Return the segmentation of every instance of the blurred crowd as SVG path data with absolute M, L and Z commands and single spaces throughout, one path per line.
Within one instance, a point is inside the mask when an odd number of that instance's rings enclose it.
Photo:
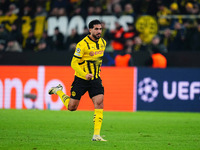
M 128 23 L 128 30 L 124 30 L 120 23 L 116 21 L 114 30 L 109 30 L 106 26 L 104 22 L 102 22 L 103 28 L 102 36 L 107 41 L 108 45 L 106 51 L 111 51 L 117 54 L 129 53 L 130 54 L 134 52 L 142 51 L 166 53 L 169 51 L 200 51 L 200 22 L 199 17 L 200 9 L 200 0 L 166 0 L 168 1 L 160 0 L 0 0 L 0 16 L 7 16 L 16 15 L 20 17 L 29 16 L 33 18 L 37 16 L 43 16 L 47 17 L 54 16 L 66 16 L 70 18 L 76 15 L 79 15 L 85 18 L 92 15 L 113 15 L 117 17 L 124 15 L 131 15 L 135 21 L 141 16 L 146 15 L 150 15 L 156 18 L 159 29 L 150 42 L 145 42 L 141 36 L 134 23 Z M 54 36 L 48 36 L 47 31 L 44 31 L 42 37 L 39 39 L 36 38 L 32 29 L 28 32 L 28 36 L 25 40 L 21 31 L 21 26 L 17 23 L 13 23 L 8 31 L 4 24 L 0 24 L 0 51 L 16 51 L 20 52 L 25 51 L 34 51 L 38 52 L 45 51 L 73 51 L 78 41 L 88 34 L 88 30 L 86 27 L 82 35 L 77 33 L 76 29 L 73 29 L 70 35 L 66 37 L 60 30 L 58 27 L 54 28 Z

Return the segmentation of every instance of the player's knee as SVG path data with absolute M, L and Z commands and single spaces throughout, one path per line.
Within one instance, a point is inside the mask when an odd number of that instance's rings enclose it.
M 96 103 L 95 106 L 96 109 L 103 109 L 104 105 L 102 101 L 101 103 Z
M 77 110 L 77 106 L 76 105 L 70 106 L 69 104 L 68 109 L 70 111 L 76 111 Z

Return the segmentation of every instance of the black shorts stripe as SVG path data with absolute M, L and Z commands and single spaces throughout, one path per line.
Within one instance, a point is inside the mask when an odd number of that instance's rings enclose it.
M 86 43 L 88 47 L 89 50 L 90 48 L 89 43 L 85 40 L 84 40 Z

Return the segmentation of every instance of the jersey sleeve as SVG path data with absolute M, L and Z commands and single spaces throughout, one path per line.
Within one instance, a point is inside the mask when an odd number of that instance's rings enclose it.
M 79 42 L 76 47 L 76 49 L 74 53 L 74 55 L 71 62 L 71 67 L 79 74 L 83 77 L 85 77 L 87 73 L 83 71 L 81 67 L 79 65 L 80 60 L 82 57 L 84 53 L 84 46 L 81 46 L 81 45 Z
M 84 53 L 84 45 L 82 45 L 79 43 L 78 43 L 75 50 L 74 55 L 76 57 L 80 57 L 81 59 Z

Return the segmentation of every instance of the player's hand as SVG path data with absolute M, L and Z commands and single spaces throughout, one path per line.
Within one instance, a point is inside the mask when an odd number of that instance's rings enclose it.
M 91 80 L 93 78 L 93 74 L 87 74 L 86 76 L 86 80 Z

